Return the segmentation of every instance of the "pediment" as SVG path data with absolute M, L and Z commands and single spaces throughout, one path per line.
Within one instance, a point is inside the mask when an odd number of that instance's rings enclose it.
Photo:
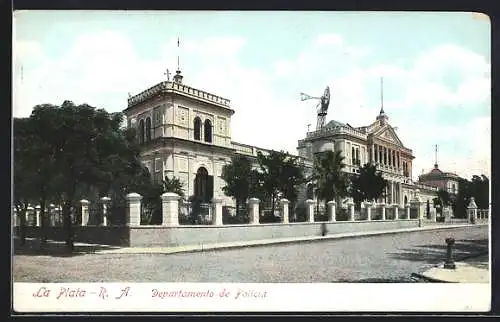
M 375 137 L 392 143 L 402 147 L 404 146 L 400 139 L 398 137 L 393 128 L 389 126 L 385 126 L 375 133 L 372 135 Z

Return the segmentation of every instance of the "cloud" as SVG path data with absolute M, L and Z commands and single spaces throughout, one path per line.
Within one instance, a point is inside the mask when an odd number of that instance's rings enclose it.
M 34 41 L 18 41 L 14 43 L 13 50 L 14 56 L 13 54 L 15 60 L 24 62 L 28 62 L 32 61 L 37 62 L 43 57 L 43 51 L 41 46 L 38 42 Z
M 429 169 L 433 163 L 433 144 L 438 144 L 443 152 L 440 165 L 444 171 L 455 171 L 460 174 L 489 171 L 490 163 L 490 116 L 475 112 L 480 107 L 488 106 L 490 98 L 490 64 L 482 56 L 455 45 L 438 46 L 405 63 L 378 63 L 373 56 L 374 49 L 353 45 L 340 34 L 321 34 L 294 57 L 286 57 L 269 63 L 270 68 L 246 65 L 241 55 L 244 50 L 251 50 L 252 42 L 242 37 L 226 36 L 181 39 L 181 46 L 177 49 L 177 36 L 165 40 L 148 59 L 143 58 L 128 36 L 116 29 L 101 32 L 81 34 L 58 60 L 44 55 L 44 48 L 37 42 L 17 41 L 15 47 L 17 60 L 31 63 L 25 70 L 22 84 L 19 75 L 15 75 L 14 116 L 27 116 L 34 105 L 42 103 L 60 104 L 66 99 L 105 108 L 110 111 L 121 111 L 126 107 L 127 93 L 135 94 L 165 79 L 164 73 L 167 68 L 172 72 L 176 69 L 178 55 L 186 84 L 230 99 L 236 112 L 232 120 L 232 140 L 265 148 L 284 149 L 296 154 L 297 141 L 304 137 L 308 123 L 313 130 L 316 125 L 316 100 L 300 101 L 298 93 L 303 92 L 313 96 L 320 96 L 327 85 L 332 89 L 327 121 L 333 119 L 356 126 L 367 125 L 374 121 L 380 107 L 380 77 L 384 76 L 384 107 L 404 144 L 415 153 L 414 175 L 419 175 L 422 168 Z M 443 117 L 443 111 L 450 106 L 455 107 L 454 114 Z M 466 112 L 468 117 L 459 117 Z

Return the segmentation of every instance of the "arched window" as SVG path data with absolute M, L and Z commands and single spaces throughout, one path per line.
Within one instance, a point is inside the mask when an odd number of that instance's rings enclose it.
M 195 117 L 194 122 L 194 139 L 197 140 L 201 140 L 201 119 L 199 117 Z
M 405 194 L 404 199 L 404 203 L 405 205 L 408 204 L 408 198 Z
M 359 149 L 356 149 L 356 164 L 359 165 L 360 165 L 360 158 Z
M 202 202 L 206 203 L 213 199 L 213 176 L 209 176 L 207 169 L 201 166 L 197 171 L 194 182 L 194 195 L 196 199 Z
M 212 125 L 210 120 L 208 118 L 204 123 L 204 138 L 205 142 L 207 142 L 211 143 L 212 141 Z
M 144 142 L 144 136 L 145 132 L 144 121 L 142 118 L 139 123 L 139 141 L 142 145 Z
M 307 187 L 307 199 L 309 199 L 313 200 L 314 198 L 314 188 L 313 184 L 308 184 Z
M 151 119 L 149 116 L 146 120 L 146 130 L 145 128 L 146 134 L 146 141 L 151 141 Z

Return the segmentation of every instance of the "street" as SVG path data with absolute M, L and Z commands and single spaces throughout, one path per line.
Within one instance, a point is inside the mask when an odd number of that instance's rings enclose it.
M 453 237 L 457 241 L 454 252 L 456 259 L 485 253 L 488 249 L 488 226 L 469 227 L 393 234 L 356 238 L 336 239 L 325 241 L 295 243 L 291 244 L 190 253 L 168 254 L 86 254 L 69 257 L 30 255 L 15 255 L 13 263 L 14 281 L 19 282 L 211 282 L 267 283 L 350 282 L 412 282 L 410 277 L 412 273 L 422 271 L 444 260 L 446 253 L 445 237 Z

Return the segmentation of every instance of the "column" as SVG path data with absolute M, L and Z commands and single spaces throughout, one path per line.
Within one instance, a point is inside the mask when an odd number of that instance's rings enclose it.
M 106 197 L 102 197 L 101 200 L 103 208 L 103 219 L 102 224 L 103 226 L 107 226 L 107 213 L 108 203 L 109 203 L 111 199 L 109 197 L 105 196 Z
M 372 144 L 371 149 L 371 163 L 374 163 L 375 161 L 375 144 Z
M 178 214 L 179 210 L 179 201 L 180 197 L 177 193 L 167 192 L 161 195 L 162 203 L 162 225 L 170 227 L 175 226 L 179 226 Z
M 351 221 L 355 221 L 354 203 L 352 200 L 351 200 L 349 200 L 347 204 L 348 208 L 349 219 L 347 220 Z
M 306 211 L 308 219 L 308 222 L 314 222 L 314 201 L 310 199 L 307 199 L 305 203 L 306 203 Z
M 402 185 L 402 183 L 398 183 L 399 195 L 398 202 L 399 204 L 403 204 L 404 201 L 403 200 Z
M 38 204 L 35 208 L 36 224 L 37 227 L 41 227 L 41 206 L 39 205 Z
M 381 220 L 386 220 L 386 214 L 385 212 L 386 208 L 385 210 L 386 205 L 385 203 L 381 203 L 380 205 L 379 203 L 379 207 L 381 208 L 382 217 Z
M 396 196 L 395 189 L 395 182 L 393 181 L 391 181 L 391 204 L 397 203 L 395 202 L 396 198 L 395 194 Z
M 394 220 L 398 220 L 399 218 L 398 209 L 399 211 L 399 206 L 396 202 L 394 205 L 393 203 L 394 213 Z
M 126 225 L 129 226 L 140 226 L 141 220 L 141 203 L 142 197 L 140 194 L 136 193 L 130 193 L 126 195 L 127 203 L 127 208 Z
M 222 199 L 220 198 L 213 198 L 212 201 L 212 225 L 222 226 L 223 224 L 222 204 Z
M 289 200 L 284 198 L 280 200 L 281 207 L 282 223 L 289 223 Z
M 82 199 L 81 201 L 80 199 L 81 207 L 81 226 L 87 226 L 89 218 L 89 210 L 88 206 L 89 202 L 88 200 Z
M 251 198 L 248 200 L 249 214 L 250 224 L 259 224 L 260 220 L 259 215 L 259 206 L 260 200 L 257 198 Z
M 334 222 L 336 221 L 336 202 L 332 200 L 327 202 L 328 216 L 328 220 Z
M 410 212 L 410 205 L 408 204 L 405 205 L 406 219 L 410 220 L 411 219 Z
M 365 202 L 365 206 L 367 214 L 367 221 L 371 221 L 371 213 L 372 203 L 370 202 Z

